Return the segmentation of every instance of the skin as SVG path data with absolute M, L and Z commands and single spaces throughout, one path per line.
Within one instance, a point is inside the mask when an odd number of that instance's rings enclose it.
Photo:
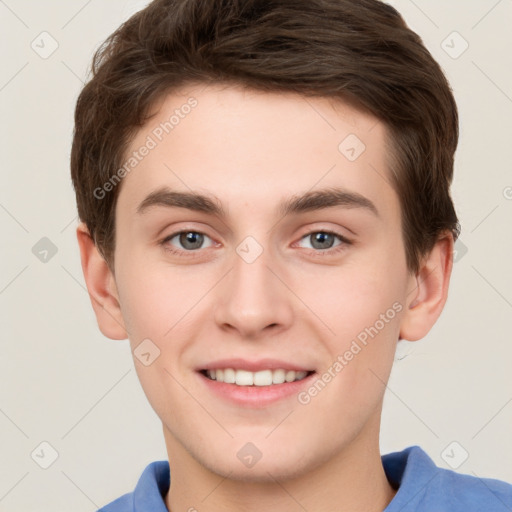
M 453 239 L 444 233 L 413 275 L 406 267 L 399 199 L 388 181 L 386 127 L 372 116 L 340 102 L 285 93 L 263 93 L 232 86 L 194 86 L 168 96 L 155 107 L 154 115 L 132 140 L 127 154 L 141 147 L 155 128 L 193 95 L 199 103 L 123 180 L 116 208 L 116 242 L 113 272 L 102 258 L 82 223 L 77 230 L 85 279 L 101 331 L 111 339 L 130 339 L 132 351 L 147 337 L 160 349 L 160 356 L 147 367 L 134 356 L 134 363 L 145 394 L 162 422 L 171 471 L 171 487 L 165 498 L 168 510 L 236 510 L 323 511 L 327 510 L 382 511 L 396 493 L 385 477 L 379 452 L 379 428 L 383 397 L 398 339 L 416 340 L 425 336 L 440 315 L 446 300 L 452 264 Z M 236 406 L 209 391 L 195 369 L 217 359 L 239 357 L 250 360 L 268 357 L 300 364 L 323 374 L 351 345 L 356 336 L 374 323 L 396 303 L 401 309 L 335 377 L 305 406 L 293 396 L 264 408 Z M 283 216 L 275 212 L 280 201 L 324 187 L 340 187 L 368 198 L 376 207 L 378 216 L 367 208 L 338 206 Z M 224 218 L 183 208 L 155 205 L 138 214 L 137 208 L 147 195 L 163 186 L 178 191 L 215 195 L 227 214 Z M 349 161 L 337 148 L 348 134 L 355 134 L 367 148 L 354 162 Z M 182 229 L 206 234 L 202 247 L 187 251 L 177 237 L 161 241 Z M 264 251 L 249 265 L 235 250 L 248 235 L 254 238 Z M 249 441 L 263 454 L 251 469 L 241 463 L 236 453 Z M 331 248 L 317 248 L 309 234 L 332 230 L 351 241 L 345 244 L 334 236 Z

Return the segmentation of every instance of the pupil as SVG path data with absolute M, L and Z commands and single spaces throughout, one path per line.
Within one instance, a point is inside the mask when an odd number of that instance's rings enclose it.
M 199 233 L 192 232 L 182 233 L 180 237 L 180 242 L 185 248 L 190 249 L 194 249 L 199 248 L 202 244 L 203 240 L 203 236 Z
M 329 248 L 332 244 L 332 239 L 333 235 L 329 233 L 320 232 L 313 235 L 313 242 L 312 244 L 314 248 Z M 319 247 L 315 246 L 319 244 Z

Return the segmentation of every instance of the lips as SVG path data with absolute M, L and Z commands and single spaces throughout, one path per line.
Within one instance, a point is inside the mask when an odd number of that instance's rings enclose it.
M 195 373 L 200 377 L 199 381 L 212 400 L 220 399 L 223 404 L 229 404 L 238 408 L 257 410 L 266 410 L 273 405 L 288 401 L 296 400 L 298 395 L 305 387 L 309 386 L 315 377 L 316 371 L 310 366 L 287 362 L 283 360 L 271 359 L 250 360 L 238 358 L 234 359 L 216 360 L 197 368 Z

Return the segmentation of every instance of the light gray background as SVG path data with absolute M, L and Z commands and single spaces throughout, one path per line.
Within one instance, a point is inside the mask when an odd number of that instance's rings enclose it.
M 136 376 L 127 341 L 110 341 L 99 333 L 84 285 L 75 236 L 76 218 L 75 201 L 68 170 L 74 104 L 84 81 L 94 49 L 125 19 L 145 2 L 85 0 L 62 1 L 0 0 L 0 23 L 2 62 L 0 80 L 1 154 L 0 221 L 2 231 L 0 283 L 1 334 L 0 373 L 0 511 L 60 511 L 89 512 L 132 489 L 145 465 L 166 456 L 160 422 L 146 401 Z M 511 170 L 512 100 L 512 0 L 483 0 L 461 1 L 392 0 L 440 63 L 451 82 L 460 110 L 461 132 L 453 193 L 463 229 L 448 302 L 442 317 L 426 339 L 416 343 L 400 343 L 384 407 L 382 434 L 382 452 L 397 450 L 419 443 L 441 467 L 456 467 L 468 455 L 457 471 L 512 481 L 512 347 L 510 330 L 512 317 L 512 174 Z M 58 252 L 46 254 L 36 245 L 43 236 L 51 240 Z M 46 470 L 40 466 L 52 463 L 52 448 L 40 444 L 47 441 L 59 456 Z M 59 47 L 49 56 L 39 54 L 50 51 L 54 39 Z

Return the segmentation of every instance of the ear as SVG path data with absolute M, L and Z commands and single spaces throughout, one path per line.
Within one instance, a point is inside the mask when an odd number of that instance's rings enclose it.
M 118 340 L 126 339 L 128 337 L 120 307 L 118 293 L 113 274 L 104 258 L 99 252 L 84 223 L 80 223 L 77 229 L 77 237 L 80 250 L 82 269 L 91 301 L 100 330 L 104 335 L 111 339 Z
M 408 305 L 402 320 L 400 332 L 400 339 L 415 341 L 424 337 L 434 325 L 441 313 L 447 300 L 448 290 L 453 263 L 453 251 L 454 241 L 453 236 L 449 231 L 441 235 L 431 251 L 422 261 L 419 270 L 411 280 L 412 285 L 407 298 Z

